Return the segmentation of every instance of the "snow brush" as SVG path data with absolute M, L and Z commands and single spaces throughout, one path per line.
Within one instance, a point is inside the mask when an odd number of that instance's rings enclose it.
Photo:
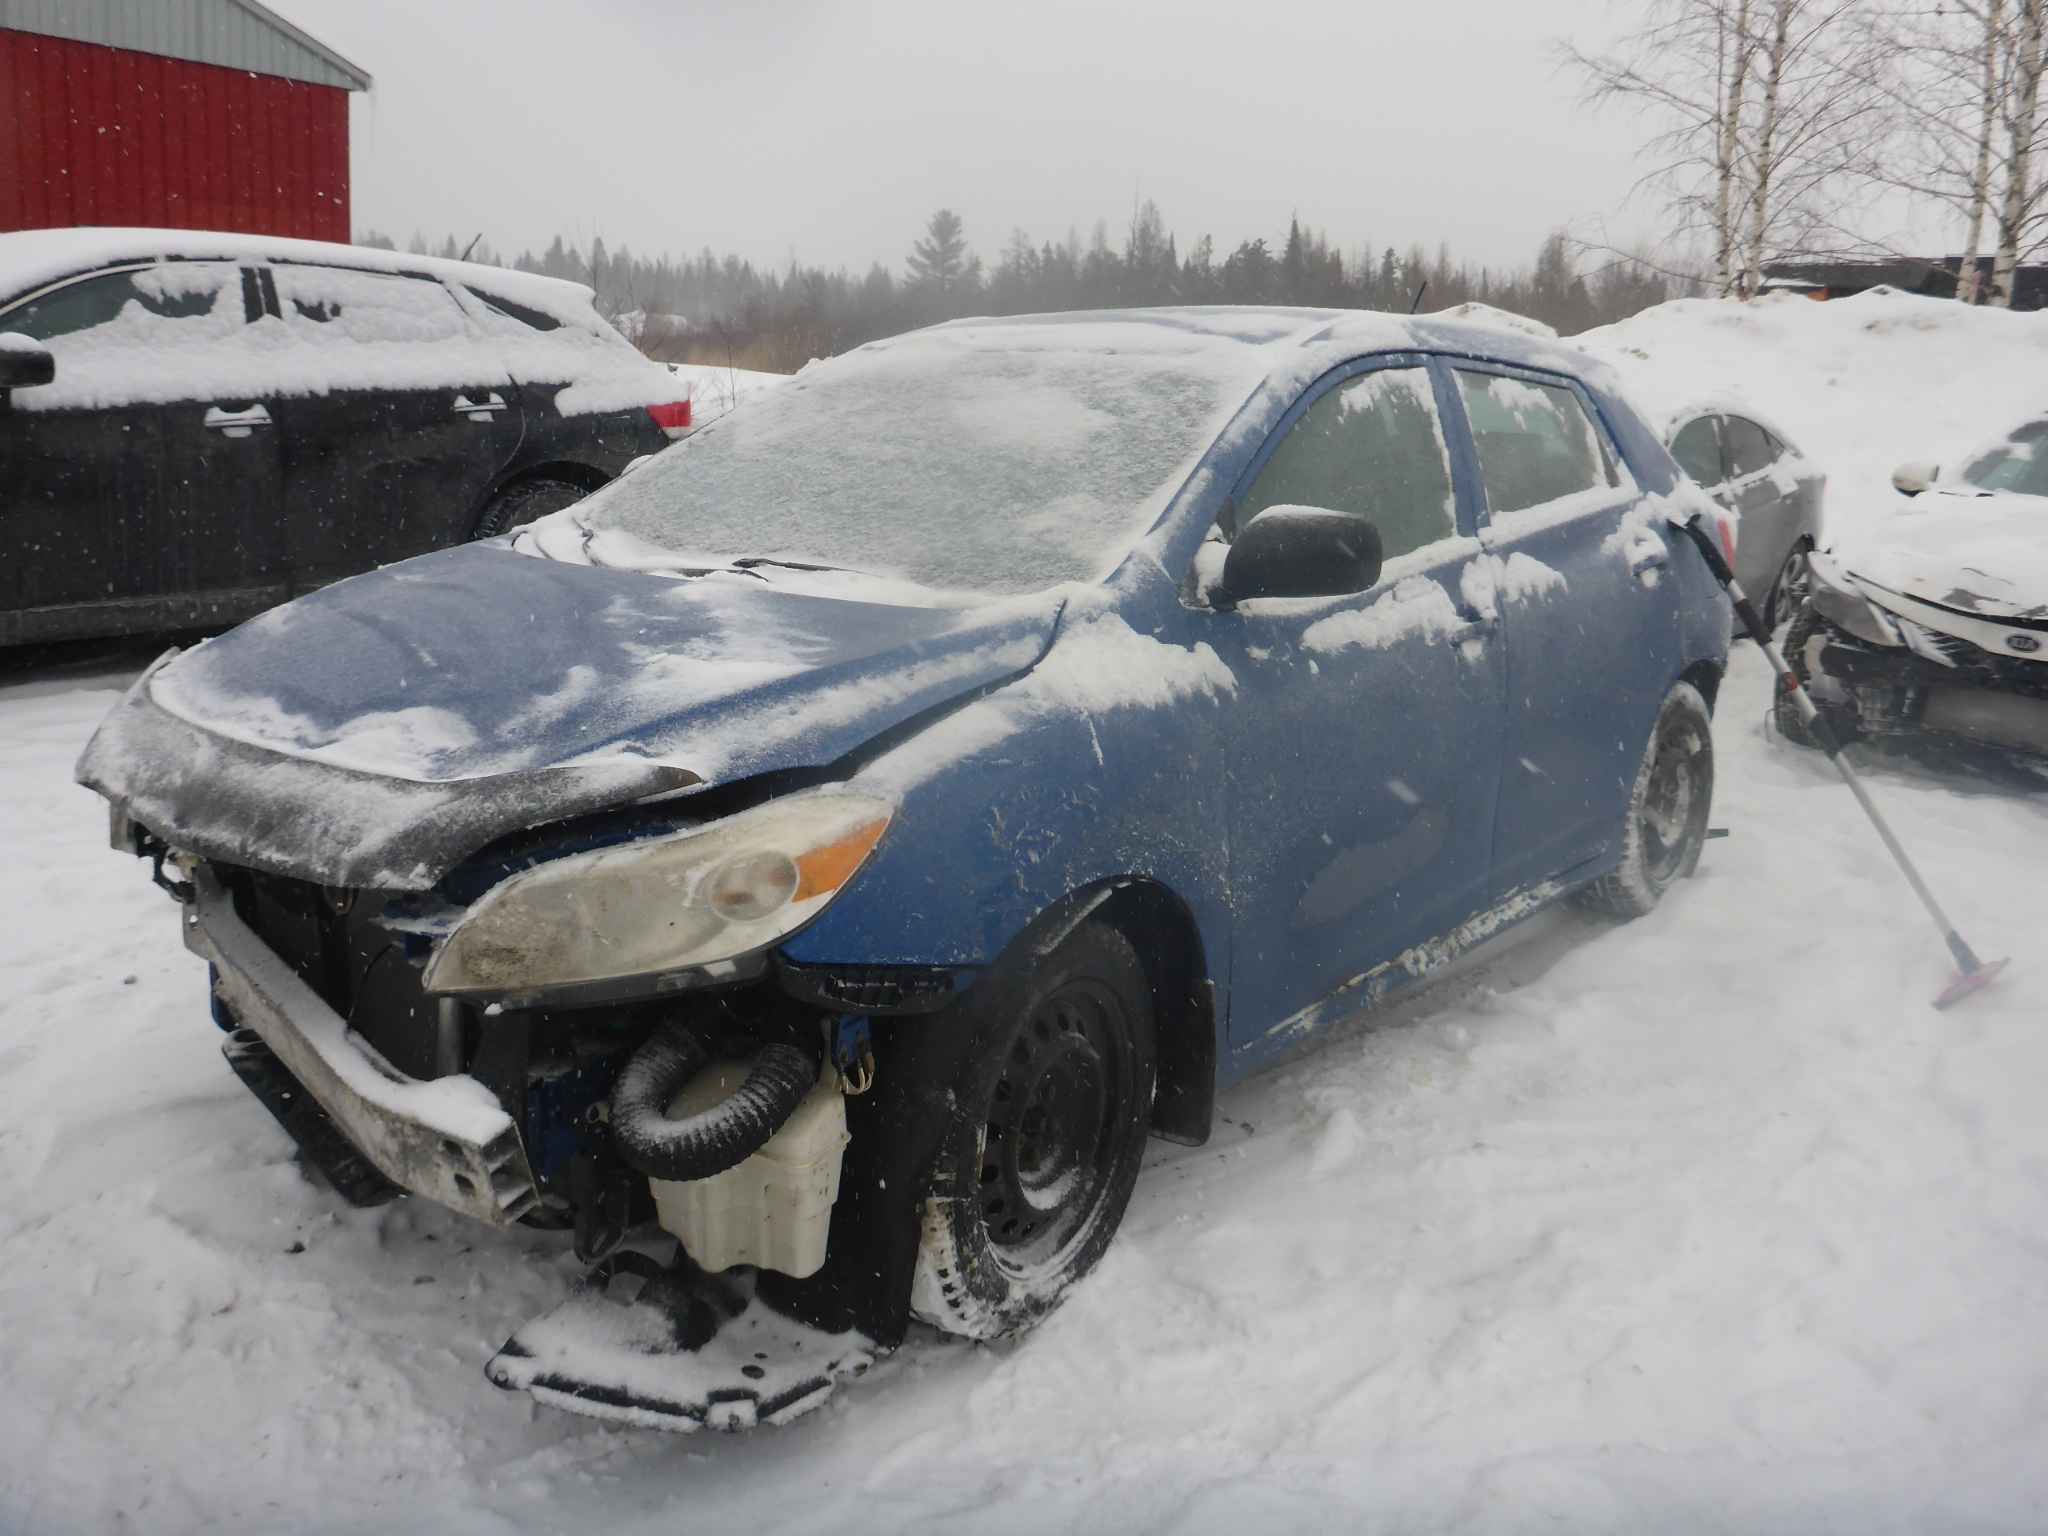
M 1988 986 L 2008 965 L 2008 959 L 1981 961 L 1953 925 L 1845 755 L 1843 747 L 1771 637 L 1759 613 L 1745 593 L 1721 551 L 1696 514 L 1683 520 L 1671 519 L 1695 544 L 1712 574 L 1733 600 L 1736 614 L 1773 669 L 1781 690 L 1792 698 L 1806 730 L 1827 755 L 1869 819 L 1890 854 L 1940 932 L 1958 968 L 1958 974 L 1933 1000 L 1933 1008 L 1941 1011 Z

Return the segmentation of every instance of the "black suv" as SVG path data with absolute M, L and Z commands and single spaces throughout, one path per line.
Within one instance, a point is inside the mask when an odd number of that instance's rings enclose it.
M 502 269 L 322 243 L 181 231 L 81 229 L 0 234 L 0 645 L 230 624 L 332 580 L 442 546 L 503 531 L 573 501 L 689 428 L 687 391 L 598 316 L 581 286 Z

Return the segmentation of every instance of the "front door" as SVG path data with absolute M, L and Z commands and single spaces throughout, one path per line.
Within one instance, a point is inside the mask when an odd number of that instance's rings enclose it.
M 481 503 L 520 444 L 520 400 L 494 344 L 481 336 L 445 287 L 431 277 L 279 264 L 267 270 L 277 309 L 310 385 L 276 406 L 290 510 L 287 538 L 295 590 L 303 591 L 383 563 L 396 561 L 468 538 Z
M 55 360 L 55 379 L 48 385 L 16 390 L 0 418 L 0 506 L 8 568 L 0 604 L 23 611 L 11 627 L 25 640 L 233 621 L 281 597 L 276 522 L 280 482 L 277 442 L 257 425 L 233 433 L 208 428 L 225 413 L 256 422 L 261 352 L 250 347 L 251 287 L 233 264 L 178 261 L 93 274 L 36 295 L 0 313 L 0 328 L 44 341 Z
M 1377 358 L 1323 379 L 1288 413 L 1241 482 L 1223 540 L 1268 505 L 1311 505 L 1370 517 L 1381 535 L 1386 569 L 1371 591 L 1339 598 L 1254 600 L 1213 618 L 1213 644 L 1239 681 L 1226 725 L 1232 946 L 1229 1038 L 1239 1050 L 1314 1024 L 1315 1005 L 1419 941 L 1448 929 L 1483 902 L 1499 767 L 1504 661 L 1490 610 L 1467 576 L 1480 551 L 1456 491 L 1445 445 L 1439 387 L 1423 358 Z
M 1623 829 L 1624 813 L 1652 724 L 1678 670 L 1677 604 L 1662 585 L 1670 573 L 1672 534 L 1643 498 L 1586 396 L 1568 379 L 1521 370 L 1461 364 L 1454 371 L 1460 408 L 1457 438 L 1476 462 L 1488 514 L 1482 539 L 1497 571 L 1508 665 L 1506 739 L 1493 861 L 1497 896 L 1577 871 L 1609 851 Z

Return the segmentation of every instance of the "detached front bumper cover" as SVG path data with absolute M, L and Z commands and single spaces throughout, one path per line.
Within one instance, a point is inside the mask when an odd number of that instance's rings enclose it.
M 490 1090 L 464 1074 L 424 1082 L 399 1073 L 352 1034 L 344 1020 L 240 919 L 228 892 L 203 864 L 194 873 L 195 900 L 184 911 L 186 947 L 213 964 L 217 994 L 242 1026 L 256 1033 L 359 1151 L 392 1182 L 414 1194 L 494 1225 L 512 1225 L 538 1202 L 538 1191 L 516 1127 Z

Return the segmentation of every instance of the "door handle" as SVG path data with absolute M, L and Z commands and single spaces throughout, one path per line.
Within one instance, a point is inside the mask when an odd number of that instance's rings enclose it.
M 1482 641 L 1499 626 L 1499 620 L 1497 614 L 1477 617 L 1466 617 L 1464 622 L 1450 632 L 1447 638 L 1450 645 L 1459 646 L 1469 641 Z
M 465 416 L 471 420 L 489 421 L 495 412 L 505 409 L 507 404 L 498 392 L 492 390 L 482 400 L 471 400 L 467 395 L 457 394 L 450 409 L 453 413 Z
M 205 428 L 216 431 L 229 438 L 244 438 L 250 436 L 255 428 L 272 426 L 272 420 L 265 406 L 260 402 L 239 410 L 227 410 L 218 405 L 209 406 L 202 421 Z
M 1651 551 L 1646 551 L 1629 557 L 1629 568 L 1632 575 L 1645 586 L 1654 586 L 1656 582 L 1655 572 L 1668 567 L 1670 563 L 1668 550 L 1661 548 Z

